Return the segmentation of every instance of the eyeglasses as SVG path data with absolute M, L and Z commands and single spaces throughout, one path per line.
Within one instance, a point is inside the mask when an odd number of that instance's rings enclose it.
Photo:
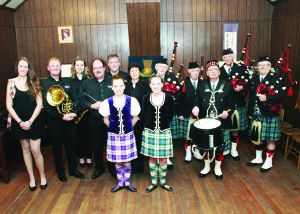
M 169 66 L 165 65 L 157 65 L 158 68 L 167 68 Z
M 265 67 L 270 66 L 270 64 L 259 64 L 258 67 Z
M 218 71 L 220 69 L 218 68 L 210 68 L 212 69 L 208 69 L 208 71 Z
M 93 67 L 93 70 L 101 70 L 105 69 L 105 67 Z

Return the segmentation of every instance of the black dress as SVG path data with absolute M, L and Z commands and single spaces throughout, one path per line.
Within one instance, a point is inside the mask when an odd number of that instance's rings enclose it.
M 35 140 L 40 138 L 44 136 L 45 134 L 45 126 L 44 119 L 41 114 L 37 116 L 37 117 L 32 124 L 30 130 L 23 130 L 20 126 L 17 121 L 15 121 L 12 117 L 11 132 L 11 139 L 18 139 L 16 140 L 25 139 L 31 139 Z M 28 121 L 31 117 L 37 105 L 35 99 L 32 100 L 30 96 L 27 91 L 20 91 L 16 86 L 16 91 L 15 96 L 13 100 L 13 107 L 16 113 L 23 122 Z

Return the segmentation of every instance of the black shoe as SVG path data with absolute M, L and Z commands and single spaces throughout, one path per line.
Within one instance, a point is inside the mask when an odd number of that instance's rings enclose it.
M 223 174 L 221 175 L 215 175 L 215 178 L 218 180 L 222 180 L 223 178 Z
M 58 175 L 58 179 L 62 182 L 66 182 L 67 180 L 66 175 L 65 177 L 65 173 L 59 173 Z
M 125 186 L 125 190 L 126 189 L 132 192 L 137 192 L 137 189 L 131 185 L 127 185 L 129 186 Z
M 199 177 L 201 178 L 205 178 L 210 172 L 206 173 L 208 174 L 202 174 L 200 171 Z
M 93 165 L 93 163 L 87 163 L 87 167 L 91 168 Z
M 43 191 L 44 190 L 47 188 L 47 183 L 44 185 L 40 185 L 40 187 Z
M 267 169 L 261 168 L 260 171 L 263 172 L 267 172 L 274 167 L 271 167 Z
M 69 173 L 70 176 L 73 176 L 77 178 L 81 179 L 85 178 L 84 174 L 83 174 L 77 170 L 76 171 L 70 172 Z
M 185 162 L 184 160 L 185 164 L 190 164 L 191 162 L 192 161 L 185 160 Z
M 93 174 L 92 177 L 92 179 L 96 179 L 100 177 L 105 171 L 102 169 L 98 170 L 100 169 L 96 169 Z
M 35 191 L 36 189 L 36 183 L 35 186 L 31 187 L 29 184 L 29 190 L 31 191 Z
M 116 169 L 114 168 L 108 168 L 109 173 L 115 178 L 117 178 Z
M 159 185 L 152 184 L 146 189 L 146 193 L 149 193 L 156 189 L 158 186 Z
M 167 165 L 167 167 L 169 170 L 173 170 L 174 168 L 173 164 L 169 165 Z
M 118 185 L 112 189 L 111 190 L 112 193 L 114 193 L 124 188 L 124 186 L 120 186 Z
M 85 167 L 85 163 L 79 163 L 79 165 L 82 169 L 83 168 Z
M 248 161 L 247 166 L 252 167 L 253 166 L 262 165 L 264 163 L 255 163 L 249 162 Z
M 173 191 L 172 187 L 170 187 L 170 186 L 165 184 L 161 184 L 160 187 L 168 191 Z
M 233 160 L 238 161 L 240 161 L 240 157 L 239 156 L 233 157 L 232 155 Z

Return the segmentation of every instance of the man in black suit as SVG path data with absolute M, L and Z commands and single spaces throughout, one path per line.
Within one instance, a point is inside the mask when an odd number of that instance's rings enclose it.
M 231 153 L 231 155 L 236 162 L 240 160 L 239 154 L 238 156 L 237 146 L 239 142 L 239 138 L 238 135 L 239 131 L 247 130 L 248 126 L 247 114 L 246 105 L 246 98 L 248 90 L 249 85 L 248 81 L 249 77 L 246 66 L 243 64 L 238 64 L 233 62 L 234 58 L 234 54 L 232 49 L 223 49 L 223 60 L 225 61 L 224 65 L 220 69 L 221 73 L 220 76 L 220 80 L 224 80 L 231 83 L 234 90 L 234 99 L 235 109 L 237 110 L 239 117 L 239 129 L 234 129 L 236 130 L 231 131 L 231 137 L 230 135 L 231 143 L 231 150 L 230 145 L 226 148 L 224 148 L 224 155 Z M 237 80 L 243 82 L 238 84 L 237 85 Z
M 51 141 L 52 141 L 52 151 L 54 159 L 55 165 L 56 170 L 58 174 L 58 179 L 63 182 L 67 181 L 65 174 L 65 169 L 63 164 L 62 155 L 62 145 L 64 142 L 65 151 L 68 161 L 69 175 L 78 178 L 84 178 L 85 176 L 77 170 L 77 162 L 75 153 L 76 151 L 76 125 L 74 119 L 77 115 L 80 110 L 77 100 L 77 92 L 75 87 L 74 87 L 70 78 L 64 78 L 60 77 L 61 67 L 61 63 L 59 59 L 55 57 L 49 59 L 47 68 L 50 74 L 48 78 L 43 81 L 41 85 L 43 89 L 42 91 L 43 103 L 44 108 L 46 113 L 46 123 Z M 74 111 L 70 113 L 58 112 L 57 107 L 49 104 L 47 100 L 47 93 L 48 89 L 54 85 L 58 85 L 62 87 L 64 91 L 64 93 L 68 95 L 70 100 L 72 100 L 74 104 Z
M 208 80 L 204 80 L 203 83 L 198 90 L 199 95 L 199 99 L 196 106 L 193 108 L 192 112 L 194 115 L 198 115 L 202 118 L 215 118 L 218 114 L 218 118 L 221 122 L 223 130 L 222 132 L 223 138 L 223 146 L 218 147 L 215 156 L 215 166 L 214 170 L 216 179 L 220 180 L 224 178 L 221 169 L 221 163 L 224 159 L 223 154 L 223 147 L 230 144 L 229 126 L 230 124 L 230 110 L 234 108 L 233 97 L 233 90 L 231 84 L 226 82 L 219 79 L 220 73 L 219 65 L 217 60 L 207 61 L 207 75 L 209 78 Z M 210 171 L 210 163 L 207 156 L 204 157 L 205 167 L 200 173 L 199 177 L 203 178 L 207 176 Z M 213 94 L 215 99 L 212 102 Z
M 105 75 L 112 76 L 113 76 L 118 73 L 124 78 L 125 83 L 130 82 L 131 78 L 129 74 L 127 72 L 121 71 L 120 70 L 120 65 L 119 56 L 116 54 L 112 54 L 108 56 L 107 61 L 107 62 L 109 69 L 106 73 Z
M 197 92 L 202 82 L 202 81 L 199 77 L 200 71 L 200 67 L 198 62 L 190 62 L 188 72 L 189 76 L 183 80 L 180 84 L 182 85 L 178 94 L 179 103 L 178 114 L 178 118 L 180 126 L 185 137 L 185 148 L 186 152 L 185 161 L 186 164 L 190 164 L 192 159 L 191 148 L 192 143 L 189 137 L 189 128 L 192 123 L 196 121 L 195 117 L 192 114 L 192 110 L 195 104 L 199 98 L 199 94 Z M 203 159 L 203 158 L 196 147 L 194 157 L 198 159 Z

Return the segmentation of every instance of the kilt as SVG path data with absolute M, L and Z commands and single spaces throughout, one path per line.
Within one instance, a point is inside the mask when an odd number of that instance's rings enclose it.
M 167 130 L 161 133 L 158 129 L 154 132 L 150 131 L 151 130 L 144 129 L 143 134 L 141 152 L 143 155 L 148 156 L 155 158 L 162 158 L 173 157 L 173 148 L 172 135 L 170 130 Z
M 246 130 L 248 127 L 247 112 L 246 107 L 237 107 L 237 108 L 239 115 L 239 119 L 240 127 L 239 131 L 244 130 Z
M 180 137 L 179 134 L 180 136 L 180 132 L 179 130 L 181 129 L 178 129 L 179 125 L 178 122 L 179 124 L 178 116 L 175 114 L 171 122 L 170 123 L 170 127 L 172 135 L 172 138 L 175 139 L 176 139 Z
M 273 117 L 265 117 L 261 115 L 261 112 L 254 112 L 253 118 L 255 117 L 259 117 L 261 122 L 261 140 L 272 141 L 277 141 L 279 140 L 281 135 L 280 122 L 279 116 Z M 249 130 L 249 136 L 251 136 L 253 120 L 252 118 L 251 126 Z
M 189 128 L 188 129 L 189 125 L 189 122 L 190 118 L 184 118 L 184 120 L 179 120 L 178 118 L 178 127 L 177 127 L 179 134 L 178 136 L 182 138 L 188 139 L 187 138 L 188 136 L 187 135 Z
M 118 136 L 112 133 L 108 132 L 107 145 L 107 160 L 111 162 L 128 162 L 132 160 L 137 158 L 137 151 L 135 137 L 133 132 L 129 134 L 126 136 L 122 134 Z
M 224 143 L 223 150 L 224 152 L 230 150 L 231 148 L 230 137 L 230 133 L 229 129 L 223 129 L 222 134 L 222 138 Z

